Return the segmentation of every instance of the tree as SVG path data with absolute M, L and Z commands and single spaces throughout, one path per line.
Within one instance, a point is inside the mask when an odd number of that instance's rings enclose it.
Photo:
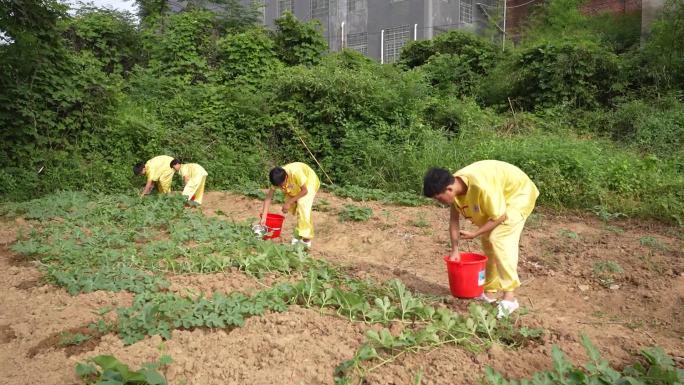
M 315 64 L 319 62 L 323 54 L 328 48 L 327 42 L 323 37 L 321 30 L 320 22 L 314 20 L 304 23 L 297 20 L 290 12 L 286 12 L 283 16 L 275 20 L 275 23 L 277 28 L 273 36 L 279 58 L 288 65 L 298 65 L 302 64 L 307 65 Z
M 82 8 L 77 12 L 76 17 L 65 22 L 65 35 L 72 48 L 75 52 L 87 51 L 92 53 L 96 58 L 102 62 L 103 70 L 107 73 L 115 72 L 121 74 L 129 72 L 133 66 L 141 61 L 142 46 L 140 37 L 131 14 L 108 9 Z

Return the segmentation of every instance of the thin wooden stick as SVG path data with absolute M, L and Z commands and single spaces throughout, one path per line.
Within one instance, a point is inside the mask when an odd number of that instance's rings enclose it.
M 332 180 L 327 173 L 323 168 L 317 159 L 311 151 L 303 139 L 295 129 L 293 126 L 291 126 L 296 135 L 302 143 L 308 152 L 314 160 L 318 166 L 327 178 L 331 185 L 335 185 L 334 184 Z
M 611 321 L 597 322 L 587 321 L 577 320 L 577 323 L 583 324 L 594 325 L 613 324 L 626 324 L 629 322 L 615 321 Z

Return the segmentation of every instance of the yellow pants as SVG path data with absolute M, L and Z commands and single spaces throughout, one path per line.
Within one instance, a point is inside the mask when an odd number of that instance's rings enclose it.
M 188 197 L 188 200 L 192 200 L 201 205 L 205 186 L 206 179 L 206 175 L 194 178 L 189 180 L 187 184 L 186 184 L 182 193 L 183 195 Z
M 173 174 L 171 174 L 166 176 L 162 176 L 156 183 L 156 187 L 159 193 L 162 194 L 166 194 L 170 192 L 172 183 Z
M 313 239 L 314 235 L 314 228 L 312 218 L 312 210 L 314 198 L 318 190 L 319 186 L 307 186 L 308 193 L 299 199 L 295 205 L 290 210 L 290 214 L 294 214 L 296 212 L 298 219 L 296 230 L 297 233 L 300 238 L 309 239 Z
M 507 224 L 501 223 L 490 232 L 481 236 L 482 245 L 486 256 L 488 257 L 486 269 L 486 276 L 484 288 L 485 292 L 511 291 L 520 286 L 520 282 L 517 272 L 517 268 L 519 252 L 519 242 L 525 222 L 525 218 L 521 218 L 515 223 Z

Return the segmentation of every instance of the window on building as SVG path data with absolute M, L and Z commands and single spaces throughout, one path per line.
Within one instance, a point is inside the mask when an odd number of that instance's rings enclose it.
M 368 53 L 368 46 L 367 42 L 368 36 L 366 32 L 361 33 L 351 33 L 347 35 L 346 47 L 353 50 L 357 51 L 365 55 L 369 54 Z
M 278 11 L 279 15 L 283 14 L 287 11 L 294 13 L 294 0 L 278 0 Z
M 329 0 L 311 0 L 311 17 L 321 19 L 327 19 L 329 12 Z
M 329 26 L 329 12 L 331 7 L 335 6 L 330 4 L 335 0 L 310 0 L 311 10 L 311 18 L 320 21 L 321 24 L 324 31 L 327 31 Z
M 348 0 L 348 11 L 351 12 L 363 10 L 365 9 L 365 0 Z
M 471 24 L 473 21 L 473 0 L 461 0 L 460 3 L 460 22 L 462 23 L 466 23 Z
M 399 58 L 402 47 L 410 40 L 410 27 L 408 25 L 385 29 L 384 46 L 384 63 L 392 63 L 398 60 Z

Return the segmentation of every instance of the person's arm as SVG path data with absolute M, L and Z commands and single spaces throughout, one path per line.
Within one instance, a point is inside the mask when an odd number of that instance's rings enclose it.
M 459 234 L 460 227 L 459 218 L 460 214 L 454 205 L 451 205 L 450 212 L 449 231 L 451 242 L 451 261 L 460 261 L 459 244 L 460 232 Z
M 461 239 L 472 239 L 491 231 L 496 227 L 507 219 L 507 215 L 505 214 L 500 217 L 496 219 L 491 219 L 475 231 L 476 232 L 460 231 Z
M 283 213 L 287 213 L 292 205 L 296 203 L 299 199 L 303 197 L 308 193 L 308 188 L 304 185 L 302 185 L 298 194 L 292 197 L 286 199 L 282 209 Z
M 261 225 L 265 225 L 267 217 L 274 191 L 274 189 L 273 188 L 269 188 L 268 193 L 267 191 L 266 196 L 263 204 L 261 218 L 260 223 Z
M 141 197 L 150 193 L 153 187 L 154 183 L 155 182 L 150 179 L 148 179 L 146 184 L 143 190 L 142 189 Z
M 189 177 L 187 176 L 183 176 L 184 185 L 185 184 L 187 184 L 189 179 Z

